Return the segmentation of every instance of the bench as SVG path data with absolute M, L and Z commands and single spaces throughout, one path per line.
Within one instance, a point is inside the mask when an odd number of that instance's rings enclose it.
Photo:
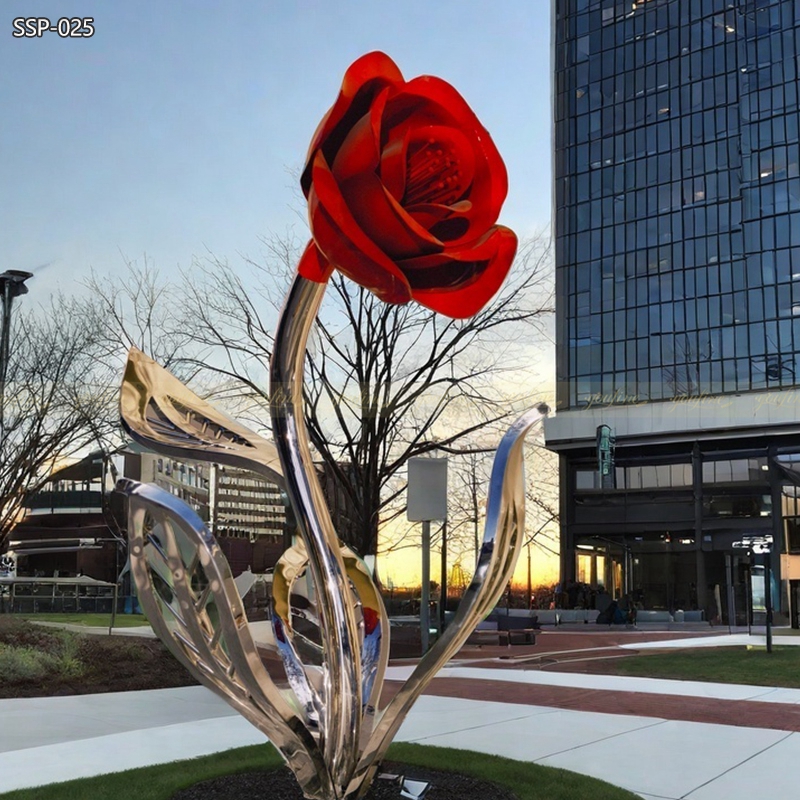
M 502 614 L 498 614 L 496 619 L 497 623 L 498 642 L 501 643 L 505 640 L 507 646 L 517 643 L 530 644 L 535 644 L 538 629 L 534 627 L 538 622 L 538 618 L 535 614 L 523 617 L 517 616 L 507 616 Z
M 575 609 L 539 609 L 537 612 L 539 625 L 543 625 L 580 624 L 594 623 L 599 612 L 595 610 Z
M 637 625 L 640 624 L 657 623 L 661 624 L 666 623 L 670 623 L 674 621 L 672 616 L 668 611 L 662 610 L 638 610 L 636 614 L 636 621 Z
M 498 641 L 498 632 L 496 622 L 486 620 L 479 623 L 467 639 L 467 644 L 477 646 L 491 645 Z

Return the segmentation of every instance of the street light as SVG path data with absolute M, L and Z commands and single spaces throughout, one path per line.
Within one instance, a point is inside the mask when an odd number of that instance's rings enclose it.
M 32 273 L 16 270 L 8 270 L 0 275 L 0 290 L 2 294 L 2 324 L 0 328 L 0 459 L 3 453 L 5 438 L 4 407 L 6 378 L 9 358 L 10 328 L 10 316 L 13 299 L 28 292 L 25 281 L 34 276 Z
M 743 536 L 740 541 L 733 542 L 733 548 L 739 548 L 748 549 L 751 554 L 761 555 L 763 559 L 764 573 L 764 600 L 766 631 L 766 649 L 768 653 L 772 653 L 772 617 L 773 613 L 772 604 L 771 577 L 771 557 L 773 538 L 771 534 L 761 535 Z

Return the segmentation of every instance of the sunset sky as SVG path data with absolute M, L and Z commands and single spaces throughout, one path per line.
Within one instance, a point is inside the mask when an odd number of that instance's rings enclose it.
M 127 0 L 123 3 L 5 0 L 0 18 L 5 40 L 0 52 L 0 101 L 5 110 L 0 142 L 5 158 L 0 204 L 4 235 L 0 240 L 1 268 L 34 272 L 24 303 L 44 302 L 55 288 L 71 294 L 92 269 L 103 275 L 123 274 L 126 260 L 148 262 L 166 276 L 191 266 L 193 258 L 213 254 L 246 271 L 243 256 L 259 257 L 262 237 L 290 229 L 305 237 L 306 223 L 296 178 L 317 123 L 336 97 L 346 66 L 366 51 L 383 50 L 395 60 L 407 79 L 423 73 L 441 76 L 460 91 L 494 139 L 508 169 L 510 189 L 500 221 L 525 238 L 549 226 L 551 206 L 550 59 L 550 4 L 541 0 L 444 0 L 440 2 L 371 0 L 282 2 Z M 54 20 L 75 15 L 93 18 L 93 37 L 70 40 L 48 32 L 40 38 L 12 38 L 12 20 L 34 14 Z M 415 554 L 397 562 L 396 577 L 412 577 Z

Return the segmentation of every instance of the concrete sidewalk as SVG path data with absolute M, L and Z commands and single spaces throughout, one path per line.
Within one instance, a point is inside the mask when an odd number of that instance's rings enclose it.
M 800 714 L 800 690 L 503 669 L 455 665 L 445 668 L 411 712 L 396 739 L 479 751 L 566 769 L 598 777 L 628 789 L 649 800 L 747 800 L 756 795 L 791 797 L 797 794 L 791 764 L 800 757 L 800 733 L 781 728 L 781 720 Z M 4 791 L 192 757 L 265 741 L 260 733 L 212 693 L 199 686 L 155 691 L 49 698 L 0 700 L 0 771 Z M 724 703 L 744 715 L 748 709 L 766 708 L 777 722 L 775 727 L 716 724 L 673 717 L 689 697 L 711 710 Z M 646 713 L 625 713 L 626 702 L 637 698 L 644 701 Z M 389 667 L 388 680 L 405 680 L 411 667 Z M 611 713 L 593 710 L 599 697 L 611 700 Z M 575 707 L 563 707 L 557 693 L 572 692 Z M 546 692 L 545 702 L 528 702 L 525 692 Z M 651 698 L 664 698 L 657 706 Z M 727 637 L 715 637 L 721 645 Z

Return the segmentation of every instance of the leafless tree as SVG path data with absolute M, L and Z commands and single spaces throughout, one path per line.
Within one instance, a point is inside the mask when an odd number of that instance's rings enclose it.
M 526 516 L 527 540 L 538 554 L 549 557 L 559 555 L 559 478 L 558 455 L 544 448 L 543 444 L 538 444 L 529 451 L 526 461 L 527 476 L 526 497 Z
M 489 454 L 472 451 L 463 455 L 453 463 L 452 476 L 449 487 L 448 530 L 449 546 L 454 556 L 464 554 L 471 551 L 471 560 L 476 562 L 481 542 L 490 472 Z
M 118 372 L 124 366 L 126 353 L 132 345 L 143 351 L 184 380 L 192 380 L 197 370 L 187 369 L 187 357 L 192 351 L 192 342 L 187 333 L 176 322 L 176 309 L 183 302 L 179 286 L 164 281 L 145 255 L 140 264 L 125 258 L 126 271 L 123 278 L 111 277 L 93 272 L 85 284 L 90 294 L 78 301 L 82 315 L 95 321 L 95 337 L 97 341 L 98 357 L 104 365 Z
M 0 448 L 0 546 L 17 521 L 25 499 L 45 482 L 54 466 L 87 447 L 107 445 L 116 432 L 116 398 L 119 390 L 99 361 L 100 351 L 96 334 L 98 319 L 86 316 L 84 307 L 76 300 L 56 297 L 47 308 L 33 308 L 20 304 L 11 322 L 10 347 L 5 383 Z
M 414 304 L 388 306 L 366 290 L 336 274 L 331 279 L 306 360 L 306 419 L 313 447 L 325 469 L 345 497 L 349 512 L 339 536 L 362 554 L 376 553 L 379 522 L 389 521 L 401 511 L 407 461 L 414 456 L 470 453 L 486 449 L 470 442 L 479 431 L 504 421 L 535 400 L 529 388 L 509 376 L 529 374 L 538 335 L 552 309 L 551 262 L 547 236 L 541 236 L 522 246 L 508 283 L 478 315 L 466 320 L 449 320 Z M 268 429 L 269 392 L 267 378 L 277 312 L 296 265 L 302 242 L 287 235 L 265 240 L 264 258 L 248 260 L 245 271 L 235 271 L 226 262 L 212 258 L 196 263 L 184 277 L 181 302 L 173 305 L 168 326 L 183 345 L 176 363 L 186 370 L 198 370 L 225 408 L 263 432 Z M 155 319 L 150 310 L 141 309 L 137 319 Z M 147 305 L 151 298 L 146 292 L 138 298 Z

